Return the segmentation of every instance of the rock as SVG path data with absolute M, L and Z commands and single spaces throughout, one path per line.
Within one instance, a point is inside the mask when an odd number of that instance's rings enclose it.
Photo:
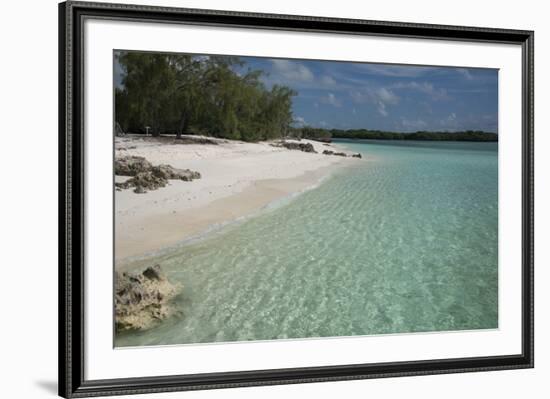
M 188 170 L 190 169 L 180 169 L 174 168 L 169 165 L 161 164 L 152 168 L 153 175 L 166 179 L 181 180 L 186 181 L 190 181 L 201 178 L 201 176 L 199 172 Z
M 314 146 L 310 143 L 299 143 L 283 141 L 280 145 L 284 147 L 291 150 L 299 150 L 305 152 L 316 153 Z
M 197 137 L 181 136 L 183 137 L 176 138 L 174 142 L 176 144 L 201 144 L 214 145 L 218 145 L 218 141 L 202 137 Z
M 158 264 L 148 268 L 142 273 L 144 277 L 145 277 L 151 280 L 159 280 L 159 281 L 165 278 L 160 267 Z
M 168 180 L 176 180 L 191 181 L 195 179 L 201 178 L 201 173 L 187 169 L 177 169 L 165 164 L 154 166 L 143 157 L 135 156 L 123 156 L 115 159 L 115 174 L 123 176 L 131 176 L 131 178 L 123 182 L 116 182 L 115 186 L 118 190 L 131 188 L 134 187 L 134 193 L 145 193 L 149 190 L 155 190 L 159 188 L 164 187 L 168 184 Z
M 118 151 L 125 151 L 137 148 L 137 146 L 128 146 L 126 147 L 116 147 L 115 150 Z
M 139 274 L 127 272 L 115 272 L 115 325 L 117 331 L 136 330 L 143 330 L 155 326 L 159 322 L 177 313 L 171 303 L 171 300 L 178 295 L 181 290 L 179 286 L 170 283 L 162 271 L 159 265 L 155 265 L 146 269 L 143 273 Z
M 159 188 L 164 187 L 168 184 L 168 180 L 164 178 L 155 175 L 152 170 L 144 172 L 139 172 L 134 176 L 122 183 L 118 182 L 115 183 L 115 187 L 122 189 L 126 189 L 134 187 L 134 193 L 145 193 L 149 190 L 155 190 Z
M 336 152 L 329 150 L 324 150 L 323 153 L 325 155 L 332 155 L 345 157 L 349 157 L 362 158 L 361 154 L 360 153 L 356 153 L 351 155 L 347 155 L 346 153 L 342 152 Z
M 134 176 L 138 173 L 147 171 L 152 168 L 152 164 L 143 157 L 137 156 L 126 156 L 115 158 L 114 169 L 115 175 L 126 176 Z
M 329 150 L 324 150 L 323 153 L 325 155 L 330 155 L 341 156 L 346 157 L 348 155 L 342 152 L 336 152 Z

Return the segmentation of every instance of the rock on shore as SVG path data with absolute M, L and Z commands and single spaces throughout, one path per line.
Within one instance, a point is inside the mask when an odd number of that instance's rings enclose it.
M 115 277 L 115 326 L 117 331 L 136 330 L 144 330 L 153 327 L 159 322 L 177 313 L 170 302 L 180 291 L 180 287 L 169 282 L 158 264 L 148 268 L 140 274 L 125 272 L 124 273 L 116 272 Z
M 283 147 L 292 150 L 299 150 L 304 152 L 315 153 L 316 153 L 314 146 L 310 143 L 299 143 L 286 141 L 282 141 L 279 145 Z
M 115 175 L 126 176 L 132 177 L 124 182 L 115 183 L 116 189 L 125 189 L 134 187 L 134 192 L 139 193 L 145 193 L 149 190 L 153 190 L 164 187 L 168 184 L 168 180 L 177 180 L 190 181 L 201 178 L 201 173 L 187 169 L 177 169 L 165 164 L 154 166 L 143 157 L 135 156 L 116 157 L 114 167 Z
M 148 171 L 152 169 L 152 164 L 143 157 L 137 156 L 126 156 L 122 157 L 115 158 L 114 171 L 115 175 L 126 176 L 134 176 L 138 173 Z
M 329 150 L 324 150 L 323 153 L 325 155 L 331 155 L 345 157 L 362 158 L 362 156 L 360 153 L 348 154 L 347 154 L 343 152 L 336 152 Z

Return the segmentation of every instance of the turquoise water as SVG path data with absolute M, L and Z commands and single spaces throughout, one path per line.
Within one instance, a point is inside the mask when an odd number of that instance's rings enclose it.
M 498 190 L 498 147 L 496 143 L 471 143 L 338 141 L 348 148 L 364 155 L 353 167 L 340 171 L 317 187 L 245 221 L 228 226 L 204 239 L 151 259 L 137 261 L 132 267 L 140 268 L 158 262 L 173 280 L 180 282 L 185 287 L 175 303 L 183 313 L 146 332 L 127 333 L 116 336 L 116 346 L 130 346 L 340 336 L 498 328 L 497 274 Z

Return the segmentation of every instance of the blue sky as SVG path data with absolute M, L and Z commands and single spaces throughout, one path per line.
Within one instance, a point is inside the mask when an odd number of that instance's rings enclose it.
M 291 87 L 299 93 L 294 99 L 293 110 L 296 123 L 320 127 L 345 129 L 360 128 L 407 132 L 420 130 L 443 131 L 471 130 L 498 131 L 498 70 L 490 69 L 414 66 L 364 63 L 278 59 L 243 57 L 247 67 L 264 70 L 267 74 L 262 78 L 266 85 L 280 84 Z
M 259 69 L 265 72 L 261 78 L 268 88 L 275 84 L 292 87 L 298 94 L 293 100 L 293 112 L 296 126 L 307 125 L 316 127 L 346 129 L 363 128 L 377 130 L 408 132 L 421 130 L 436 131 L 480 130 L 498 132 L 498 70 L 492 69 L 416 66 L 346 62 L 281 59 L 252 57 L 240 57 L 246 64 L 241 68 Z M 120 67 L 115 64 L 116 74 L 120 74 Z M 119 84 L 120 75 L 116 78 Z

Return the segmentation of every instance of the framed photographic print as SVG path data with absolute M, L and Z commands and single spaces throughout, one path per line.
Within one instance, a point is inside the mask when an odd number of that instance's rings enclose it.
M 61 397 L 81 397 L 508 369 L 533 367 L 533 32 L 529 31 L 96 3 L 66 2 L 59 5 L 60 148 L 59 373 Z

